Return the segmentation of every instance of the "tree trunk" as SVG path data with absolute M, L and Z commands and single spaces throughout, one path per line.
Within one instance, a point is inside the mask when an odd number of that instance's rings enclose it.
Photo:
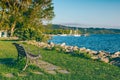
M 14 32 L 16 24 L 16 22 L 15 20 L 11 27 L 10 37 L 13 37 Z

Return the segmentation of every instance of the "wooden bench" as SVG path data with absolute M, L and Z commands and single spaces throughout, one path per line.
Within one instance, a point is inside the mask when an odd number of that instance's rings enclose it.
M 18 52 L 18 59 L 17 57 L 18 61 L 19 61 L 23 59 L 24 58 L 26 58 L 26 63 L 23 69 L 22 68 L 23 72 L 27 67 L 28 65 L 34 61 L 39 60 L 37 59 L 41 58 L 40 52 L 38 51 L 39 54 L 38 55 L 32 54 L 29 50 L 25 50 L 25 49 L 22 45 L 15 43 L 12 44 L 15 45 L 16 48 Z

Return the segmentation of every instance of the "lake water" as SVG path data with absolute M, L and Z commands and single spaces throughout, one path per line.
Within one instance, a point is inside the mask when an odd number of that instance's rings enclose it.
M 95 35 L 96 34 L 88 36 L 87 37 L 83 36 L 78 37 L 72 36 L 53 36 L 51 40 L 48 41 L 55 43 L 56 44 L 66 43 L 66 45 L 73 46 L 84 47 L 94 50 L 98 51 L 102 50 L 113 53 L 119 51 L 120 51 L 120 34 L 97 34 Z

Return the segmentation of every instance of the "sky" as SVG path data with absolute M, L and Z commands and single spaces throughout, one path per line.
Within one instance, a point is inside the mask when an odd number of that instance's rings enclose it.
M 53 4 L 54 8 L 55 16 L 52 22 L 54 24 L 62 24 L 74 26 L 85 27 L 93 27 L 110 28 L 119 28 L 120 30 L 120 0 L 53 0 Z

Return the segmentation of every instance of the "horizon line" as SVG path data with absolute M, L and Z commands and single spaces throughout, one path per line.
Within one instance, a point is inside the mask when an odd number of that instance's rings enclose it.
M 62 25 L 71 27 L 75 27 L 86 28 L 101 28 L 114 29 L 120 29 L 120 26 L 110 25 L 103 25 L 91 24 L 85 24 L 73 23 L 51 23 L 53 24 Z

